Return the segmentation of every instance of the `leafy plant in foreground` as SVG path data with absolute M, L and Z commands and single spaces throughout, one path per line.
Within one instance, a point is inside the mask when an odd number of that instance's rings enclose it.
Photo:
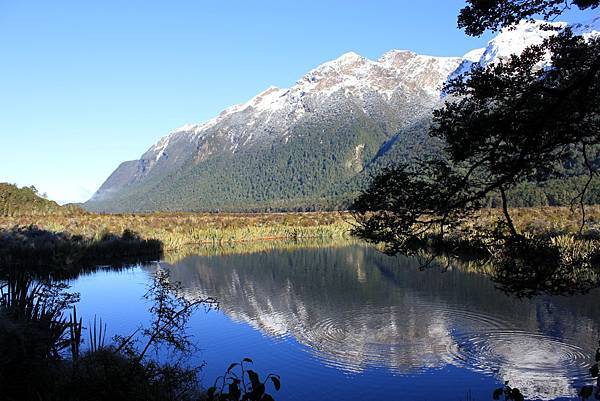
M 250 358 L 245 358 L 239 363 L 233 363 L 229 366 L 224 375 L 217 378 L 214 385 L 207 390 L 208 401 L 270 401 L 274 400 L 272 396 L 266 392 L 266 384 L 271 381 L 275 390 L 279 391 L 281 385 L 279 376 L 274 374 L 268 374 L 265 379 L 261 381 L 258 373 L 250 369 L 246 369 L 243 363 L 253 363 Z M 219 381 L 222 383 L 218 386 Z
M 600 400 L 600 374 L 599 370 L 600 356 L 600 346 L 596 349 L 595 358 L 595 363 L 590 369 L 590 374 L 596 381 L 595 385 L 589 385 L 585 386 L 580 390 L 579 395 L 584 401 L 594 395 L 595 399 Z
M 518 388 L 513 388 L 509 386 L 509 382 L 507 380 L 502 387 L 496 389 L 493 393 L 493 400 L 500 400 L 502 397 L 504 401 L 524 401 L 525 399 L 523 395 Z

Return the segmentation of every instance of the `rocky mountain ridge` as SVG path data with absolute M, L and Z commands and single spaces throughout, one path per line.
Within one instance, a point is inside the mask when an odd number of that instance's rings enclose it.
M 428 147 L 423 133 L 432 110 L 443 102 L 442 87 L 446 81 L 478 64 L 486 65 L 520 52 L 527 46 L 539 43 L 557 31 L 542 29 L 542 22 L 521 22 L 513 29 L 503 29 L 485 48 L 473 50 L 461 57 L 437 57 L 420 55 L 407 50 L 391 50 L 374 62 L 351 51 L 310 71 L 289 88 L 269 87 L 245 103 L 232 106 L 211 120 L 198 124 L 188 124 L 173 131 L 161 139 L 137 160 L 122 163 L 86 204 L 88 209 L 106 211 L 131 211 L 164 209 L 179 210 L 217 210 L 221 204 L 227 209 L 244 209 L 244 203 L 259 208 L 294 208 L 306 204 L 309 199 L 331 199 L 329 207 L 339 207 L 359 186 L 355 176 L 362 175 L 394 146 Z M 588 23 L 572 25 L 575 32 L 588 34 L 600 30 L 600 17 Z M 394 157 L 412 158 L 415 149 L 398 149 Z M 254 170 L 254 174 L 231 171 L 235 164 L 238 168 Z M 554 21 L 553 26 L 562 29 L 567 24 Z M 279 188 L 290 180 L 294 183 L 291 188 Z M 269 169 L 272 174 L 261 174 L 260 169 Z M 325 141 L 331 146 L 322 146 Z

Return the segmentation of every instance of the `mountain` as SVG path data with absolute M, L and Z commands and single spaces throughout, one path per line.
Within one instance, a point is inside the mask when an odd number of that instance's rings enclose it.
M 538 43 L 556 31 L 543 30 L 541 22 L 523 22 L 514 29 L 503 29 L 485 48 L 472 51 L 461 57 L 438 57 L 421 55 L 405 50 L 391 50 L 375 61 L 353 53 L 347 53 L 310 71 L 290 88 L 270 87 L 245 103 L 230 107 L 214 118 L 201 124 L 189 124 L 175 130 L 161 139 L 137 160 L 122 163 L 84 206 L 89 210 L 115 212 L 161 210 L 287 210 L 330 209 L 344 207 L 366 183 L 369 176 L 390 163 L 410 160 L 438 150 L 440 144 L 426 135 L 432 110 L 443 103 L 442 87 L 447 80 L 479 64 L 486 65 L 520 52 L 529 45 Z M 586 32 L 598 30 L 600 17 L 588 24 L 573 25 L 575 31 Z M 564 29 L 565 23 L 551 23 Z

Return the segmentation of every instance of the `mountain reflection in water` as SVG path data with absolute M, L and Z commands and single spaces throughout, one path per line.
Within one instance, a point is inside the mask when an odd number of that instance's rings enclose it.
M 369 367 L 384 367 L 399 375 L 416 374 L 450 365 L 495 376 L 500 381 L 508 380 L 528 397 L 550 399 L 575 395 L 577 387 L 588 379 L 588 371 L 599 331 L 600 313 L 597 307 L 599 292 L 573 297 L 539 297 L 532 300 L 521 300 L 503 295 L 485 275 L 465 272 L 457 268 L 444 272 L 435 268 L 421 272 L 415 259 L 403 257 L 391 258 L 363 245 L 349 247 L 266 252 L 242 255 L 210 256 L 190 256 L 173 265 L 163 263 L 171 272 L 172 279 L 181 282 L 188 291 L 196 295 L 217 297 L 223 312 L 233 320 L 245 322 L 267 335 L 284 340 L 290 336 L 305 346 L 326 364 L 350 372 L 360 372 Z

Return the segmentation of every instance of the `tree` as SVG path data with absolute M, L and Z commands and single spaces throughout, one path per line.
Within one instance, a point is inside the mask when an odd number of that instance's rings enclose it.
M 581 155 L 590 178 L 579 194 L 580 201 L 584 199 L 587 188 L 596 170 L 588 154 L 589 149 L 600 142 L 600 39 L 594 38 L 587 41 L 579 36 L 574 36 L 568 29 L 545 41 L 542 45 L 529 47 L 520 55 L 485 68 L 477 67 L 466 76 L 459 77 L 450 82 L 445 91 L 457 98 L 434 112 L 434 124 L 431 134 L 445 140 L 447 153 L 454 165 L 464 170 L 464 181 L 477 190 L 476 195 L 483 195 L 497 189 L 501 194 L 507 222 L 512 234 L 517 234 L 506 208 L 506 190 L 524 181 L 542 181 L 560 174 L 560 169 L 576 152 Z M 546 61 L 547 53 L 552 54 L 549 66 L 542 68 Z
M 475 36 L 479 36 L 489 29 L 495 31 L 500 28 L 513 25 L 523 19 L 530 19 L 537 15 L 549 20 L 558 16 L 568 9 L 576 7 L 582 10 L 590 8 L 596 8 L 600 5 L 600 0 L 467 0 L 468 5 L 459 12 L 458 23 L 459 28 L 464 29 L 468 35 Z
M 450 81 L 446 86 L 447 101 L 443 107 L 435 111 L 430 135 L 441 139 L 445 145 L 445 154 L 434 160 L 424 160 L 417 169 L 401 165 L 377 177 L 355 202 L 353 208 L 358 224 L 354 231 L 358 236 L 373 242 L 384 242 L 388 253 L 411 252 L 415 242 L 420 240 L 425 232 L 443 235 L 481 208 L 490 194 L 499 193 L 505 220 L 503 226 L 511 237 L 518 237 L 519 233 L 510 216 L 506 192 L 525 182 L 539 182 L 560 176 L 564 165 L 580 159 L 588 177 L 574 201 L 581 205 L 583 223 L 585 219 L 584 202 L 589 186 L 597 172 L 597 155 L 590 155 L 590 151 L 597 151 L 600 143 L 600 38 L 586 40 L 565 29 L 538 45 L 529 47 L 521 54 L 485 67 L 479 67 Z M 469 34 L 481 34 L 486 28 L 494 29 L 540 13 L 547 18 L 560 14 L 561 5 L 585 8 L 598 6 L 598 1 L 525 1 L 512 0 L 480 1 L 472 0 L 460 14 L 459 23 Z

